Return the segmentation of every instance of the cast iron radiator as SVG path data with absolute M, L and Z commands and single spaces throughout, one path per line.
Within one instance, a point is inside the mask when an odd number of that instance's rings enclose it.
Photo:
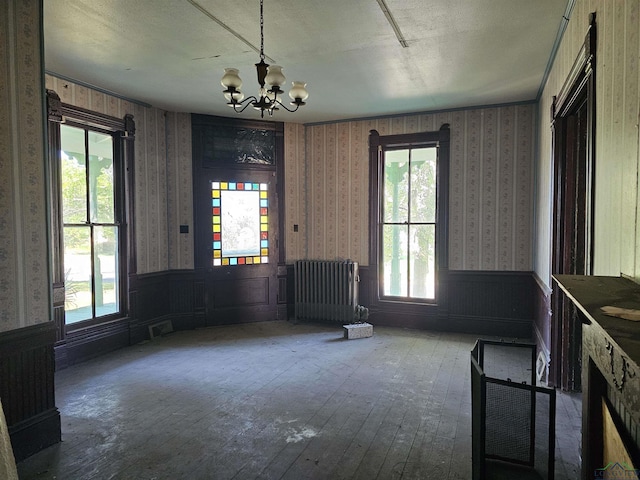
M 357 262 L 349 261 L 297 260 L 294 266 L 295 290 L 295 318 L 305 320 L 325 320 L 346 323 L 352 323 L 358 303 L 358 285 L 359 279 Z

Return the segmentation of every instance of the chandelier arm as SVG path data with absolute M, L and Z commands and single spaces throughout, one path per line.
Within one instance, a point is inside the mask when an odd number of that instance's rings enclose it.
M 279 100 L 276 99 L 273 103 L 276 103 L 278 106 L 283 108 L 289 112 L 292 113 L 298 110 L 300 106 L 300 104 L 294 104 L 296 105 L 294 109 L 289 108 Z
M 237 101 L 234 103 L 230 103 L 236 113 L 242 113 L 246 108 L 255 104 L 258 100 L 255 96 L 251 96 L 246 98 L 239 102 Z M 242 106 L 242 108 L 238 109 L 237 106 Z

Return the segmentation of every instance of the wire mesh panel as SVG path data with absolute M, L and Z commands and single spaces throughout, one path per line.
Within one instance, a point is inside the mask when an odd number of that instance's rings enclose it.
M 535 386 L 535 344 L 509 343 L 484 340 L 478 340 L 471 354 L 472 408 L 472 471 L 474 480 L 519 478 L 520 480 L 554 478 L 555 420 L 555 390 Z M 507 378 L 493 378 L 488 371 L 496 375 L 503 375 Z
M 490 378 L 505 380 L 520 384 L 525 383 L 531 385 L 535 385 L 535 371 L 532 365 L 535 367 L 535 345 L 524 343 L 493 342 L 489 343 L 484 340 L 481 346 L 481 366 L 485 375 Z
M 531 387 L 493 379 L 487 377 L 486 396 L 485 425 L 486 429 L 485 444 L 485 453 L 487 457 L 519 463 L 526 465 L 533 465 L 534 449 L 533 409 L 535 400 Z

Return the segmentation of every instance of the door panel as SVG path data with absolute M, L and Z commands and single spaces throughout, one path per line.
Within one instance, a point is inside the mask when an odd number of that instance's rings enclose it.
M 268 263 L 224 265 L 214 266 L 212 242 L 202 241 L 202 260 L 206 262 L 205 285 L 205 302 L 206 324 L 211 325 L 244 322 L 275 320 L 277 316 L 277 247 L 277 239 L 278 215 L 270 212 L 277 212 L 277 204 L 273 172 L 233 170 L 216 170 L 210 170 L 208 175 L 199 180 L 206 184 L 207 198 L 203 202 L 211 201 L 211 181 L 230 182 L 250 182 L 268 185 L 269 214 L 268 219 Z M 202 225 L 212 226 L 212 215 L 203 214 L 201 220 Z M 222 224 L 222 230 L 230 227 Z
M 217 128 L 222 128 L 226 139 L 230 136 L 230 126 L 238 124 L 230 120 L 195 115 L 193 124 L 195 231 L 195 263 L 204 280 L 205 325 L 214 325 L 273 320 L 277 319 L 278 286 L 277 269 L 280 261 L 279 238 L 280 203 L 278 196 L 278 170 L 281 166 L 281 141 L 275 144 L 276 161 L 271 165 L 239 164 L 223 159 L 218 162 L 214 152 L 230 150 L 215 147 Z M 240 213 L 223 207 L 235 197 L 237 206 L 242 204 L 242 198 L 228 192 L 234 190 L 239 194 L 250 183 L 249 187 L 266 185 L 266 200 L 260 190 L 260 209 L 254 209 L 251 199 Z M 260 215 L 260 232 L 256 230 L 257 226 L 250 220 L 254 217 L 242 218 L 245 211 Z M 277 128 L 280 124 L 254 124 L 245 128 Z M 254 244 L 249 236 L 259 234 L 259 253 L 253 250 Z M 229 237 L 235 238 L 238 244 L 231 248 Z M 212 182 L 221 182 L 213 191 Z M 225 124 L 221 127 L 217 124 L 221 121 Z M 216 203 L 216 194 L 221 201 Z

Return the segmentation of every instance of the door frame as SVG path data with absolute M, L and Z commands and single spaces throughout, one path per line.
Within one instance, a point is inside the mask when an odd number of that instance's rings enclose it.
M 553 224 L 551 264 L 552 274 L 574 274 L 593 275 L 594 190 L 595 142 L 595 66 L 596 32 L 595 13 L 591 13 L 589 21 L 589 28 L 580 51 L 558 95 L 553 100 L 551 111 L 553 166 Z M 552 294 L 551 341 L 551 363 L 549 373 L 549 383 L 565 390 L 581 390 L 581 327 L 580 318 L 572 302 L 568 301 L 554 282 Z M 576 155 L 567 162 L 569 139 L 575 140 L 575 132 L 570 120 L 572 116 L 586 101 L 586 128 L 584 140 L 584 156 Z M 580 265 L 577 271 L 566 271 L 564 249 L 571 241 L 571 250 L 579 249 L 573 257 L 580 257 Z M 577 215 L 577 222 L 584 221 L 584 228 L 582 232 L 575 228 L 575 223 L 564 221 Z M 576 175 L 581 170 L 580 181 L 575 181 Z M 570 153 L 577 153 L 574 148 Z M 581 238 L 576 238 L 579 233 Z
M 281 316 L 280 302 L 282 298 L 286 298 L 286 283 L 279 281 L 278 274 L 285 265 L 284 236 L 284 124 L 280 122 L 270 122 L 229 118 L 198 114 L 192 114 L 194 226 L 194 265 L 197 278 L 201 279 L 204 291 L 205 325 L 238 323 L 246 321 L 274 320 Z M 227 180 L 248 181 L 252 174 L 269 178 L 269 236 L 269 263 L 260 265 L 213 266 L 211 244 L 211 189 L 210 180 Z M 261 145 L 260 134 L 273 135 L 273 157 L 271 163 L 259 163 L 255 161 L 238 159 L 237 154 L 247 152 L 259 158 L 258 146 Z M 233 131 L 241 131 L 242 141 L 224 136 Z M 245 296 L 240 295 L 241 290 L 249 293 Z

